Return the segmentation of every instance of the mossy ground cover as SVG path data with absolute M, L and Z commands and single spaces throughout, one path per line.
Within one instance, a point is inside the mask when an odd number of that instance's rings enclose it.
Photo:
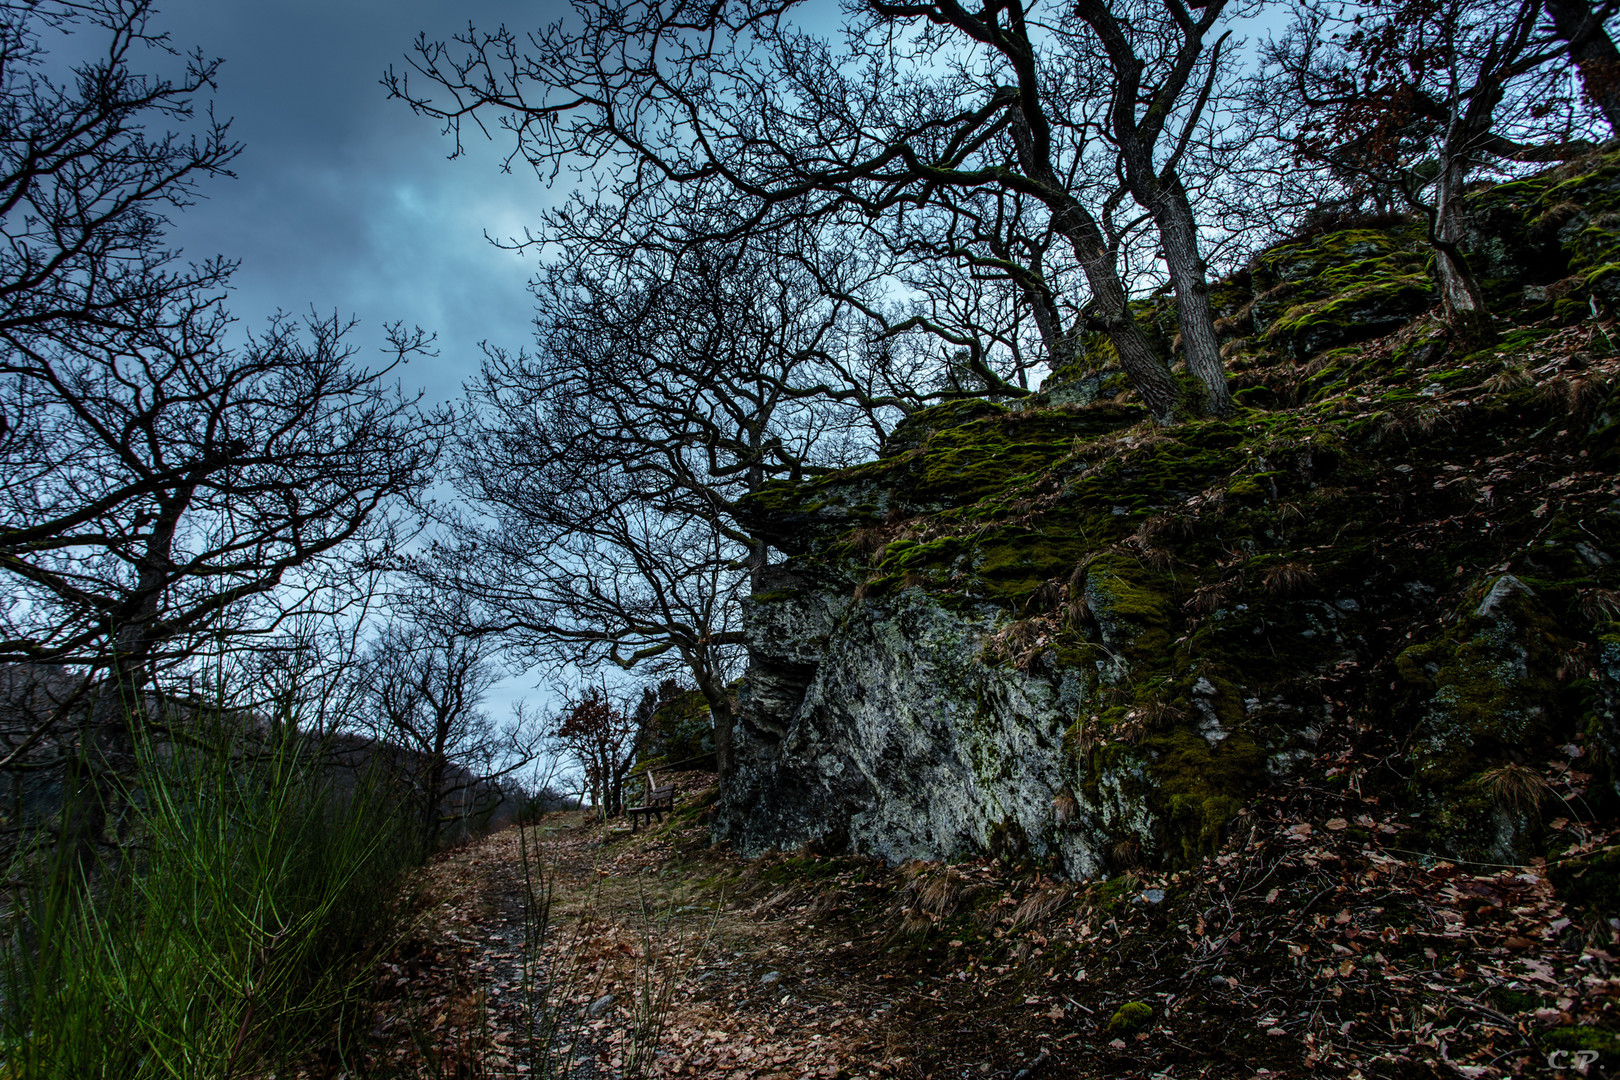
M 1137 840 L 1171 863 L 1207 854 L 1245 803 L 1310 754 L 1320 717 L 1353 717 L 1392 763 L 1376 781 L 1418 817 L 1416 841 L 1450 855 L 1535 854 L 1552 841 L 1543 827 L 1502 803 L 1494 770 L 1524 767 L 1554 784 L 1572 770 L 1589 814 L 1616 813 L 1614 687 L 1598 658 L 1620 608 L 1620 325 L 1555 313 L 1538 301 L 1503 307 L 1500 339 L 1487 349 L 1458 353 L 1424 297 L 1403 295 L 1369 316 L 1357 298 L 1427 280 L 1419 234 L 1411 222 L 1336 230 L 1273 249 L 1220 291 L 1239 395 L 1253 404 L 1232 418 L 1153 427 L 1124 393 L 1082 407 L 953 402 L 909 420 L 878 462 L 769 494 L 780 531 L 832 502 L 866 508 L 789 549 L 861 585 L 857 597 L 920 587 L 945 607 L 1029 622 L 1043 649 L 992 649 L 986 657 L 1056 679 L 1078 670 L 1092 685 L 1091 703 L 1074 719 L 1076 784 L 1095 787 L 1103 771 L 1145 778 L 1134 795 L 1153 808 L 1159 833 Z M 1481 219 L 1520 217 L 1479 260 L 1499 269 L 1552 243 L 1575 275 L 1612 260 L 1617 164 L 1606 159 L 1475 194 Z M 1523 610 L 1485 619 L 1473 611 L 1503 574 L 1525 584 Z M 1136 304 L 1137 317 L 1168 342 L 1174 307 L 1163 298 Z M 1301 345 L 1300 333 L 1341 309 L 1347 327 Z M 1061 378 L 1096 377 L 1089 360 Z M 1598 296 L 1566 282 L 1565 297 Z

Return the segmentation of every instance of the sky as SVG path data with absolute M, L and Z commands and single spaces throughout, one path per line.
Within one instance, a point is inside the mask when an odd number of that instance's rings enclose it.
M 156 23 L 182 51 L 197 48 L 224 61 L 213 106 L 245 148 L 232 167 L 238 178 L 210 181 L 203 200 L 177 217 L 172 235 L 190 259 L 218 253 L 241 260 L 230 307 L 246 326 L 258 325 L 274 311 L 352 314 L 361 320 L 358 339 L 368 351 L 380 344 L 382 324 L 399 319 L 438 334 L 439 358 L 413 361 L 403 378 L 436 402 L 458 397 L 461 383 L 476 371 L 481 340 L 517 347 L 529 343 L 531 302 L 525 286 L 532 269 L 523 256 L 492 247 L 484 233 L 507 237 L 534 223 L 551 195 L 530 170 L 502 173 L 500 144 L 469 141 L 469 154 L 453 162 L 437 124 L 388 99 L 380 80 L 389 65 L 400 66 L 418 32 L 440 39 L 468 26 L 534 28 L 561 15 L 562 5 L 506 0 L 160 0 Z
M 354 340 L 365 358 L 380 358 L 384 323 L 401 320 L 437 334 L 438 357 L 413 359 L 399 374 L 407 389 L 423 391 L 429 404 L 456 399 L 478 368 L 480 341 L 517 348 L 531 342 L 531 258 L 495 248 L 485 237 L 521 234 L 553 196 L 529 169 L 500 170 L 505 146 L 470 138 L 463 158 L 447 160 L 453 145 L 434 121 L 414 115 L 401 101 L 389 101 L 380 79 L 391 64 L 399 68 L 418 32 L 440 40 L 473 23 L 481 27 L 537 28 L 563 14 L 562 4 L 486 0 L 161 0 L 154 28 L 169 32 L 174 47 L 224 59 L 212 105 L 245 149 L 232 165 L 237 178 L 208 181 L 202 200 L 176 217 L 170 236 L 190 260 L 220 254 L 240 261 L 229 306 L 244 328 L 259 326 L 275 311 L 352 315 L 360 320 Z M 519 697 L 547 703 L 536 676 L 518 672 L 494 688 L 485 705 L 499 719 Z

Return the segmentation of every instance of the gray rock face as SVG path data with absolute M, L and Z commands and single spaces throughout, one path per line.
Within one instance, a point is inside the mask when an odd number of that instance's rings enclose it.
M 810 845 L 826 851 L 855 850 L 892 861 L 938 858 L 1009 847 L 1057 859 L 1068 876 L 1084 877 L 1100 870 L 1094 809 L 1058 825 L 1052 800 L 1070 787 L 1062 742 L 1084 687 L 1035 677 L 980 661 L 982 639 L 995 628 L 995 614 L 959 615 L 946 610 L 916 588 L 886 598 L 850 601 L 813 588 L 755 595 L 746 614 L 753 659 L 743 696 L 737 750 L 738 772 L 719 811 L 716 830 L 746 854 Z

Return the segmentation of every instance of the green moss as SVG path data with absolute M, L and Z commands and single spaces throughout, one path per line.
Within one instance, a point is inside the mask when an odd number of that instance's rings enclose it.
M 1383 335 L 1399 327 L 1430 306 L 1434 292 L 1432 280 L 1425 274 L 1383 274 L 1356 287 L 1333 292 L 1326 298 L 1296 305 L 1285 312 L 1264 332 L 1263 339 L 1301 360 L 1333 346 Z
M 1140 744 L 1149 759 L 1148 769 L 1155 782 L 1156 800 L 1163 803 L 1164 847 L 1186 863 L 1216 851 L 1226 826 L 1265 780 L 1265 755 L 1249 733 L 1238 730 L 1213 746 L 1200 733 L 1182 728 L 1150 736 Z
M 1512 990 L 1506 987 L 1492 987 L 1491 998 L 1500 1010 L 1508 1014 L 1529 1012 L 1541 1006 L 1541 1000 L 1538 995 L 1530 992 Z
M 1133 1033 L 1147 1026 L 1153 1021 L 1154 1009 L 1144 1002 L 1134 1001 L 1120 1006 L 1110 1018 L 1107 1024 L 1108 1033 L 1116 1035 L 1125 1035 Z
M 1008 410 L 1003 406 L 983 399 L 966 399 L 945 403 L 916 411 L 908 416 L 891 431 L 880 452 L 880 457 L 891 457 L 920 446 L 938 431 L 959 426 L 967 422 L 988 417 L 1003 417 Z
M 1159 574 L 1126 556 L 1108 554 L 1096 558 L 1086 567 L 1084 593 L 1087 605 L 1100 630 L 1104 646 L 1136 664 L 1150 666 L 1169 651 L 1174 604 Z M 1123 674 L 1117 670 L 1110 673 L 1112 682 Z
M 1586 1025 L 1573 1025 L 1550 1030 L 1541 1037 L 1544 1045 L 1569 1052 L 1594 1051 L 1602 1055 L 1620 1055 L 1620 1033 L 1608 1028 Z
M 1403 681 L 1428 701 L 1412 754 L 1414 781 L 1432 789 L 1452 786 L 1477 772 L 1482 762 L 1502 761 L 1512 751 L 1532 744 L 1541 733 L 1548 700 L 1558 691 L 1549 666 L 1548 636 L 1553 626 L 1539 604 L 1528 593 L 1499 579 L 1507 593 L 1490 614 L 1469 614 L 1455 627 L 1432 640 L 1406 649 L 1396 659 L 1396 669 Z
M 1578 908 L 1610 919 L 1620 913 L 1620 847 L 1611 847 L 1554 862 L 1548 868 L 1548 877 L 1562 899 Z

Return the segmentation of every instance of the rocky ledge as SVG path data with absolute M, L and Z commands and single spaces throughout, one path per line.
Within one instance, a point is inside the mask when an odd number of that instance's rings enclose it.
M 952 402 L 909 417 L 875 461 L 797 485 L 770 484 L 749 501 L 750 524 L 784 556 L 760 578 L 744 614 L 752 661 L 742 685 L 734 777 L 714 830 L 747 853 L 804 847 L 900 860 L 995 852 L 1042 861 L 1053 873 L 1086 878 L 1141 864 L 1182 864 L 1212 850 L 1262 788 L 1289 783 L 1337 787 L 1403 810 L 1411 848 L 1506 863 L 1543 852 L 1557 815 L 1614 813 L 1620 736 L 1620 360 L 1608 321 L 1620 163 L 1611 156 L 1476 194 L 1473 245 L 1505 320 L 1496 346 L 1463 354 L 1435 317 L 1412 222 L 1354 222 L 1274 248 L 1216 290 L 1240 415 L 1155 429 L 1134 404 L 1102 340 L 1016 409 L 988 401 Z M 1378 752 L 1379 769 L 1338 770 L 1322 761 L 1320 739 L 1330 726 Z M 1137 306 L 1144 326 L 1171 327 L 1174 304 L 1162 298 Z

